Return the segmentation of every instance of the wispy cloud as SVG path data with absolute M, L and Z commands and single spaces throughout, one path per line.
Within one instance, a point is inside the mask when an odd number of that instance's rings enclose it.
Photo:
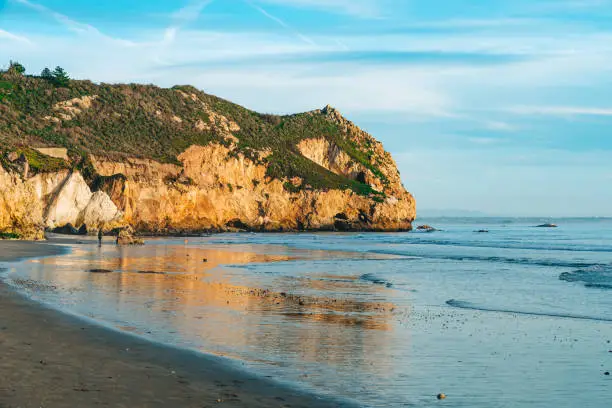
M 64 26 L 70 30 L 77 33 L 88 33 L 86 32 L 94 33 L 98 35 L 102 34 L 94 27 L 90 25 L 81 23 L 71 19 L 67 16 L 50 9 L 45 6 L 25 0 L 12 0 L 15 2 L 31 9 L 39 12 L 43 14 L 51 17 Z
M 498 121 L 486 121 L 484 125 L 486 129 L 496 131 L 504 132 L 508 132 L 515 131 L 516 127 L 506 122 Z
M 244 0 L 246 4 L 247 4 L 256 10 L 269 19 L 273 21 L 285 29 L 289 31 L 306 43 L 312 45 L 316 45 L 314 41 L 310 38 L 302 34 L 296 30 L 284 21 L 281 19 L 271 14 L 261 7 L 256 4 L 250 0 Z
M 111 41 L 119 43 L 126 46 L 131 46 L 136 45 L 134 42 L 109 36 L 103 33 L 95 27 L 89 24 L 78 22 L 65 15 L 40 4 L 31 2 L 27 0 L 11 0 L 17 3 L 50 17 L 54 19 L 69 30 L 78 34 L 92 34 Z
M 612 116 L 612 108 L 587 107 L 569 106 L 519 106 L 508 109 L 508 112 L 525 115 L 539 115 L 562 116 Z
M 164 32 L 164 37 L 163 41 L 164 45 L 169 45 L 175 41 L 178 33 L 185 25 L 197 21 L 206 7 L 213 3 L 216 0 L 194 0 L 196 1 L 191 1 L 186 5 L 173 13 L 172 18 L 173 22 Z
M 342 14 L 363 18 L 376 18 L 380 17 L 388 0 L 261 0 L 262 2 L 289 7 L 294 7 L 314 9 L 333 13 Z
M 489 137 L 470 137 L 467 139 L 470 143 L 483 146 L 486 145 L 492 145 L 500 143 L 500 139 Z
M 555 1 L 557 7 L 561 7 L 573 9 L 582 9 L 597 8 L 604 7 L 612 5 L 612 1 L 608 0 L 566 0 L 564 1 Z
M 490 18 L 488 19 L 447 19 L 435 21 L 424 21 L 411 23 L 406 26 L 409 28 L 447 29 L 456 28 L 461 29 L 464 28 L 498 28 L 502 27 L 509 28 L 517 27 L 536 24 L 542 24 L 541 20 L 530 18 Z
M 6 39 L 23 43 L 32 44 L 32 41 L 27 38 L 23 36 L 17 35 L 7 31 L 0 29 L 0 38 L 2 38 Z

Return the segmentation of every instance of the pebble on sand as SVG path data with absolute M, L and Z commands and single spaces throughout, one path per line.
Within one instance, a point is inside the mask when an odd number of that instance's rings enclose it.
M 440 400 L 446 399 L 446 395 L 443 393 L 441 393 L 437 395 L 437 399 Z

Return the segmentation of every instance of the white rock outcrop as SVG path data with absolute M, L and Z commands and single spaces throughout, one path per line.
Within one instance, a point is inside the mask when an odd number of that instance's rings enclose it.
M 100 191 L 93 194 L 89 187 L 79 172 L 74 172 L 68 177 L 55 196 L 50 200 L 45 217 L 45 223 L 46 227 L 51 229 L 71 224 L 77 228 L 84 224 L 89 228 L 97 229 L 106 224 L 110 224 L 115 223 L 121 220 L 122 214 L 106 193 Z
M 51 229 L 65 225 L 69 223 L 75 225 L 81 213 L 88 205 L 92 197 L 92 192 L 80 173 L 74 172 L 68 178 L 52 200 L 47 208 L 46 219 L 46 226 Z
M 88 204 L 82 212 L 76 225 L 86 224 L 89 229 L 98 229 L 120 221 L 123 215 L 105 192 L 99 191 L 93 194 Z

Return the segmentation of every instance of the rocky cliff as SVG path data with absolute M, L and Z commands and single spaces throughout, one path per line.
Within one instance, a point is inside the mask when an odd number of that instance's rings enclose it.
M 58 88 L 38 78 L 5 73 L 0 76 L 0 233 L 40 239 L 45 229 L 54 229 L 68 225 L 92 231 L 130 226 L 143 233 L 184 233 L 237 230 L 272 231 L 314 230 L 369 230 L 384 231 L 409 230 L 415 217 L 415 201 L 402 185 L 396 164 L 380 143 L 329 106 L 324 109 L 291 116 L 261 115 L 189 87 L 166 89 L 136 85 L 97 85 L 84 81 L 72 81 L 68 87 Z

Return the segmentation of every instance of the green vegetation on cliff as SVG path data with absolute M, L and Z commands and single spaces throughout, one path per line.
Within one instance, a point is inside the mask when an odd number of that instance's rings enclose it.
M 347 153 L 355 162 L 363 164 L 383 181 L 385 176 L 370 160 L 369 146 L 358 146 L 345 130 L 321 111 L 285 116 L 261 114 L 187 86 L 182 86 L 166 89 L 150 85 L 128 84 L 124 85 L 96 84 L 89 81 L 73 80 L 59 66 L 54 72 L 47 69 L 39 76 L 26 76 L 20 65 L 12 65 L 8 71 L 0 73 L 0 165 L 10 168 L 9 153 L 25 156 L 34 172 L 54 171 L 69 166 L 67 162 L 42 155 L 29 147 L 67 147 L 72 163 L 87 172 L 90 154 L 116 158 L 131 157 L 148 158 L 163 162 L 178 163 L 177 156 L 191 145 L 206 145 L 212 142 L 231 144 L 230 133 L 238 139 L 237 151 L 256 159 L 259 151 L 271 151 L 271 155 L 265 159 L 269 164 L 269 176 L 281 179 L 298 176 L 305 180 L 303 185 L 318 189 L 349 188 L 360 194 L 375 194 L 369 185 L 331 172 L 302 156 L 296 146 L 303 139 L 324 137 Z M 219 126 L 217 114 L 236 124 L 241 129 L 228 131 L 227 126 Z

